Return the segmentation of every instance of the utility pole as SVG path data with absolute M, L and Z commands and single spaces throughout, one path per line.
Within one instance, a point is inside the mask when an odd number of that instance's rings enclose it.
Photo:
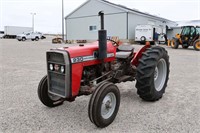
M 62 0 L 62 39 L 64 43 L 64 0 Z
M 32 17 L 32 27 L 34 33 L 34 15 L 36 15 L 36 13 L 31 13 Z

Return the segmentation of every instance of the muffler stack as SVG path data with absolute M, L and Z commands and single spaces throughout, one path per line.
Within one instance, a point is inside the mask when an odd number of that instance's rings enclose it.
M 98 35 L 99 37 L 98 36 L 99 40 L 99 54 L 98 58 L 101 60 L 105 59 L 106 57 L 107 59 L 107 32 L 108 31 L 104 30 L 104 14 L 101 10 L 101 12 L 99 12 L 99 14 L 101 21 L 101 30 L 98 31 Z

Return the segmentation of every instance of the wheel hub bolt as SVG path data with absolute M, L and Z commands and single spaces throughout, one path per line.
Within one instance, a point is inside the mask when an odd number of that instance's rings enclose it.
M 107 101 L 105 105 L 106 109 L 110 109 L 111 107 L 111 101 Z

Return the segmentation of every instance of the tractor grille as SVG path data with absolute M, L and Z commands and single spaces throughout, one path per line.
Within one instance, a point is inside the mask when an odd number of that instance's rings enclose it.
M 61 96 L 65 96 L 66 95 L 65 92 L 66 94 L 65 89 L 65 77 L 66 76 L 55 73 L 53 73 L 49 72 L 49 82 L 50 84 L 49 91 L 55 94 L 57 94 Z
M 48 83 L 49 87 L 48 92 L 61 97 L 66 98 L 70 96 L 71 88 L 70 81 L 71 77 L 70 70 L 70 66 L 69 57 L 66 51 L 51 51 L 47 52 L 47 61 L 48 79 Z
M 63 63 L 65 63 L 64 58 L 64 57 L 61 53 L 51 52 L 52 53 L 47 53 L 47 57 L 48 61 L 59 63 L 65 64 Z

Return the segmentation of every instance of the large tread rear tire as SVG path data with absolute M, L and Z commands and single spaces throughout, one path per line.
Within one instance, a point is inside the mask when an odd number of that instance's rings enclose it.
M 169 61 L 169 57 L 167 52 L 164 48 L 157 46 L 156 46 L 149 49 L 144 53 L 139 61 L 139 64 L 137 68 L 136 77 L 137 82 L 136 83 L 137 92 L 140 97 L 144 100 L 149 101 L 154 101 L 158 100 L 162 97 L 165 92 L 166 86 L 167 88 L 167 84 L 169 77 L 169 65 L 170 65 Z M 163 69 L 163 71 L 161 69 L 162 63 L 166 65 L 165 66 Z M 155 78 L 155 72 L 158 75 L 156 81 Z M 160 68 L 160 76 L 158 73 Z M 161 82 L 159 85 L 159 81 L 161 78 Z M 161 72 L 163 72 L 163 75 L 162 74 Z M 161 62 L 161 67 L 160 65 Z M 160 87 L 155 87 L 158 86 Z
M 111 124 L 114 120 L 118 112 L 120 104 L 120 92 L 117 86 L 112 83 L 106 82 L 99 84 L 96 88 L 91 97 L 90 100 L 88 108 L 88 114 L 91 122 L 95 124 L 98 127 L 103 128 Z M 106 99 L 108 95 L 109 95 L 113 96 L 113 102 L 112 99 L 111 102 L 111 106 L 110 110 L 108 107 L 108 113 L 104 114 L 103 115 L 102 108 L 107 109 L 104 106 L 105 99 Z M 114 100 L 115 102 L 113 103 Z M 112 112 L 109 112 L 110 111 Z
M 41 80 L 38 86 L 38 96 L 41 102 L 48 107 L 55 107 L 60 105 L 63 104 L 64 100 L 63 99 L 56 96 L 48 93 L 48 89 L 47 76 L 44 76 Z M 53 100 L 50 96 L 50 94 L 53 98 L 53 96 L 56 97 L 57 100 Z

